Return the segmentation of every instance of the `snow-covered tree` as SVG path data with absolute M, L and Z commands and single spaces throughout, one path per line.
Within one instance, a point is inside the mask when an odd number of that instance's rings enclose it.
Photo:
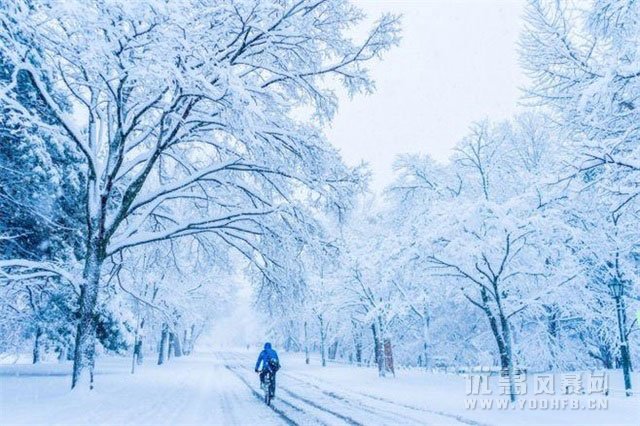
M 397 42 L 397 18 L 384 15 L 361 44 L 351 42 L 345 32 L 363 17 L 360 11 L 345 1 L 274 1 L 170 2 L 153 0 L 137 2 L 61 2 L 2 1 L 0 52 L 12 77 L 0 86 L 0 101 L 14 122 L 37 127 L 53 142 L 62 138 L 70 143 L 81 157 L 86 180 L 80 263 L 58 261 L 36 262 L 21 257 L 3 260 L 0 265 L 13 279 L 38 271 L 74 282 L 80 294 L 72 385 L 92 381 L 96 334 L 95 314 L 104 262 L 140 245 L 185 237 L 194 238 L 206 235 L 240 251 L 263 271 L 274 265 L 261 247 L 285 223 L 304 221 L 295 205 L 300 201 L 341 207 L 341 199 L 359 180 L 358 173 L 343 166 L 335 150 L 328 145 L 316 127 L 294 120 L 293 108 L 308 106 L 319 119 L 331 119 L 336 107 L 336 97 L 324 82 L 337 77 L 351 94 L 370 91 L 373 86 L 365 65 Z M 48 123 L 20 97 L 16 87 L 21 80 L 26 80 L 55 119 Z
M 459 144 L 452 162 L 448 167 L 440 166 L 427 159 L 404 157 L 398 164 L 400 179 L 390 189 L 391 199 L 399 204 L 393 209 L 399 211 L 404 206 L 415 206 L 406 234 L 411 236 L 406 245 L 415 244 L 413 265 L 427 270 L 437 281 L 447 277 L 450 285 L 458 287 L 465 298 L 485 315 L 498 350 L 501 368 L 511 377 L 514 373 L 517 351 L 514 347 L 514 318 L 525 310 L 531 315 L 540 310 L 548 296 L 574 278 L 560 267 L 567 257 L 561 248 L 562 234 L 545 210 L 545 200 L 540 191 L 543 181 L 536 175 L 544 175 L 552 160 L 548 134 L 539 125 L 543 119 L 528 115 L 518 117 L 514 124 L 506 123 L 498 125 L 482 122 L 473 126 L 470 135 Z
M 626 234 L 624 222 L 634 221 L 640 206 L 640 162 L 639 128 L 640 117 L 637 106 L 637 99 L 640 92 L 640 57 L 637 47 L 640 40 L 640 9 L 635 1 L 627 0 L 597 0 L 584 5 L 576 2 L 530 1 L 526 16 L 527 27 L 522 36 L 522 58 L 533 80 L 528 92 L 534 102 L 549 107 L 559 124 L 559 130 L 568 141 L 572 155 L 566 159 L 570 167 L 565 172 L 565 179 L 573 185 L 571 190 L 580 192 L 599 207 L 592 214 L 581 218 L 586 223 L 600 222 L 605 228 L 589 227 L 589 232 L 604 232 L 608 238 L 600 238 L 597 248 L 588 244 L 594 250 L 605 248 L 606 254 L 598 260 L 585 258 L 591 274 L 600 273 L 599 281 L 625 283 L 615 297 L 618 311 L 621 354 L 626 386 L 630 392 L 630 362 L 626 326 L 628 315 L 624 299 L 634 292 L 636 278 L 628 275 L 624 278 L 621 263 L 627 263 L 631 257 L 626 243 L 637 240 L 637 235 Z
M 530 2 L 526 15 L 527 27 L 523 33 L 521 50 L 524 64 L 533 81 L 527 91 L 532 101 L 552 108 L 568 138 L 573 141 L 574 157 L 572 163 L 574 175 L 590 174 L 598 184 L 618 197 L 620 205 L 637 196 L 640 179 L 640 149 L 637 142 L 640 134 L 637 95 L 640 91 L 640 57 L 637 51 L 637 45 L 640 38 L 640 10 L 635 2 L 630 0 L 597 0 L 584 7 L 576 2 L 562 2 L 535 0 Z

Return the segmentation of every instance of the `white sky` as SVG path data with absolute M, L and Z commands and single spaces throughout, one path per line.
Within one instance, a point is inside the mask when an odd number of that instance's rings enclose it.
M 372 76 L 376 80 L 377 90 L 373 95 L 342 99 L 339 111 L 327 134 L 331 142 L 340 149 L 346 162 L 353 165 L 363 160 L 368 162 L 374 174 L 371 188 L 377 192 L 392 181 L 391 165 L 397 154 L 407 152 L 423 152 L 445 161 L 453 145 L 465 135 L 471 123 L 486 117 L 495 120 L 507 118 L 515 112 L 525 78 L 518 64 L 517 43 L 522 24 L 523 0 L 355 0 L 373 20 L 385 12 L 403 14 L 401 45 L 386 54 L 383 61 L 371 64 Z

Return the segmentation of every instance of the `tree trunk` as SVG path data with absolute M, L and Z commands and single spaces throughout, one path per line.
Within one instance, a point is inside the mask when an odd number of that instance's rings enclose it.
M 386 338 L 385 337 L 384 342 L 385 367 L 385 368 L 395 376 L 393 352 L 390 338 Z
M 339 342 L 337 341 L 339 340 L 334 340 L 334 341 L 331 345 L 328 352 L 329 358 L 331 360 L 335 360 L 337 356 L 337 351 Z
M 96 319 L 95 311 L 97 304 L 101 268 L 104 257 L 101 253 L 100 240 L 96 238 L 90 238 L 87 251 L 79 300 L 78 320 L 75 345 L 72 379 L 72 389 L 81 384 L 88 384 L 89 389 L 93 389 L 95 359 Z
M 378 367 L 378 372 L 380 377 L 385 377 L 386 373 L 385 374 L 384 358 L 382 348 L 382 344 L 378 335 L 378 331 L 375 323 L 372 323 L 371 326 L 373 336 L 374 348 L 374 354 L 376 363 Z
M 320 330 L 320 340 L 321 346 L 320 344 L 321 358 L 321 365 L 326 368 L 326 344 L 325 339 L 326 341 L 326 335 L 324 327 L 324 323 L 323 316 L 321 315 L 319 316 Z
M 173 338 L 173 342 L 174 356 L 176 357 L 180 357 L 183 355 L 181 343 L 180 339 L 177 333 L 172 333 Z
M 381 358 L 381 365 L 385 374 L 390 371 L 394 376 L 395 374 L 393 368 L 393 356 L 390 339 L 386 335 L 386 331 L 382 316 L 378 316 L 378 320 L 379 332 L 378 340 L 380 345 L 380 349 L 379 354 Z
M 169 332 L 168 337 L 168 345 L 167 356 L 167 360 L 170 360 L 172 356 L 174 349 L 175 336 L 173 332 Z
M 168 336 L 168 328 L 167 324 L 163 324 L 162 326 L 161 337 L 158 350 L 158 360 L 157 364 L 160 365 L 164 364 L 165 358 L 165 353 L 167 344 Z
M 68 352 L 66 344 L 60 345 L 58 357 L 58 362 L 61 363 L 68 360 Z
M 503 371 L 507 371 L 509 382 L 510 398 L 512 402 L 516 400 L 515 385 L 515 374 L 513 362 L 512 339 L 509 325 L 507 319 L 500 310 L 500 320 L 504 344 L 504 355 L 501 354 L 502 366 Z
M 33 356 L 32 363 L 35 364 L 41 362 L 41 339 L 43 334 L 42 329 L 38 326 L 37 326 L 35 334 L 34 344 L 33 351 Z
M 512 360 L 511 338 L 510 331 L 507 319 L 503 313 L 499 299 L 497 302 L 499 320 L 497 319 L 489 304 L 489 297 L 486 290 L 483 287 L 480 292 L 482 303 L 482 308 L 489 321 L 491 330 L 497 345 L 500 359 L 501 371 L 502 375 L 508 377 L 510 397 L 511 401 L 515 401 L 515 393 L 514 372 Z M 495 293 L 498 293 L 496 284 L 494 284 Z
M 497 283 L 494 283 L 494 289 L 496 297 L 496 304 L 498 309 L 498 313 L 503 344 L 503 350 L 501 354 L 501 359 L 503 374 L 506 369 L 509 381 L 510 398 L 513 403 L 516 399 L 515 386 L 515 374 L 513 362 L 513 352 L 512 350 L 513 344 L 510 325 L 502 307 L 501 298 L 498 291 Z
M 596 358 L 602 361 L 603 365 L 603 368 L 608 369 L 614 369 L 614 358 L 611 347 L 608 343 L 604 343 L 599 345 L 598 350 L 599 348 L 599 354 Z
M 189 342 L 189 352 L 190 354 L 193 352 L 195 344 L 196 337 L 198 337 L 195 334 L 195 324 L 192 324 L 191 329 L 190 337 Z
M 139 343 L 138 339 L 140 324 L 140 318 L 138 313 L 136 320 L 136 325 L 134 337 L 134 341 L 132 357 L 131 368 L 131 374 L 135 374 L 135 366 L 137 362 L 137 355 L 139 348 Z
M 190 352 L 189 352 L 187 336 L 188 336 L 187 330 L 185 329 L 183 333 L 183 337 L 182 344 L 183 355 L 189 355 Z
M 422 318 L 422 328 L 423 350 L 423 361 L 422 359 L 423 366 L 426 370 L 429 366 L 428 363 L 429 357 L 429 353 L 428 349 L 429 343 L 429 316 L 425 307 Z
M 138 365 L 142 365 L 143 363 L 144 356 L 143 349 L 143 342 L 144 334 L 142 331 L 144 327 L 145 321 L 143 317 L 140 323 L 140 332 L 138 333 L 137 340 L 137 348 L 135 348 L 136 364 Z
M 304 343 L 305 359 L 305 363 L 308 365 L 310 362 L 309 354 L 308 337 L 308 325 L 306 320 L 304 323 Z
M 359 366 L 362 362 L 362 335 L 360 330 L 357 324 L 353 321 L 352 321 L 354 345 L 355 353 L 355 361 Z
M 136 364 L 138 365 L 142 365 L 143 363 L 144 356 L 143 351 L 143 342 L 141 337 L 140 336 L 135 349 Z
M 552 370 L 557 363 L 556 356 L 557 358 L 556 349 L 558 346 L 559 333 L 559 329 L 558 312 L 555 306 L 550 306 L 544 305 L 544 308 L 547 313 L 547 329 L 549 345 L 549 350 L 551 357 L 551 361 L 549 362 L 548 369 Z
M 623 372 L 624 383 L 626 396 L 632 396 L 631 370 L 632 371 L 630 352 L 628 341 L 628 336 L 626 322 L 626 309 L 623 297 L 615 297 L 619 330 L 620 346 L 620 361 Z

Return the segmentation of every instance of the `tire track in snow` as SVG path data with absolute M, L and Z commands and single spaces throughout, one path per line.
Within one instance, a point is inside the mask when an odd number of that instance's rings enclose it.
M 303 381 L 288 374 L 279 373 L 287 377 L 290 377 L 304 384 L 307 392 L 310 389 L 314 388 L 321 394 L 309 395 L 299 389 L 293 390 L 289 387 L 283 385 L 281 381 L 278 387 L 278 392 L 287 394 L 287 398 L 292 398 L 303 403 L 303 406 L 308 406 L 310 411 L 317 411 L 323 414 L 327 414 L 339 420 L 343 423 L 353 426 L 360 426 L 371 424 L 374 418 L 376 424 L 384 424 L 393 425 L 400 424 L 407 425 L 411 424 L 418 425 L 426 425 L 424 419 L 420 419 L 391 411 L 365 405 L 359 401 L 357 404 L 346 398 L 341 398 L 334 393 L 324 391 L 317 386 Z M 250 371 L 243 364 L 238 366 L 230 367 L 237 370 Z M 292 407 L 292 404 L 284 399 L 278 397 L 278 401 Z M 335 401 L 340 403 L 341 407 L 340 412 L 336 411 L 337 407 L 332 406 Z M 227 361 L 238 362 L 237 358 L 230 358 L 226 356 Z M 306 412 L 307 417 L 311 415 L 311 412 Z M 324 398 L 328 395 L 331 399 Z M 333 409 L 326 408 L 330 405 Z M 345 408 L 348 414 L 344 413 Z M 314 420 L 319 421 L 318 417 Z M 329 424 L 335 424 L 333 421 Z
M 424 420 L 402 414 L 397 412 L 368 405 L 360 401 L 351 400 L 332 391 L 325 390 L 314 384 L 306 382 L 295 377 L 288 375 L 286 376 L 297 381 L 311 388 L 314 388 L 322 394 L 349 406 L 353 406 L 357 405 L 359 411 L 374 415 L 378 418 L 384 418 L 391 422 L 390 424 L 414 424 L 425 425 Z
M 285 388 L 280 387 L 280 391 L 283 391 L 293 398 L 301 401 L 317 409 L 328 413 L 354 426 L 364 426 L 363 424 L 358 422 L 350 417 L 347 416 L 328 409 L 319 405 L 314 402 L 295 393 Z
M 323 414 L 327 414 L 334 418 L 339 417 L 322 408 L 320 409 L 310 406 L 311 410 L 304 409 L 288 400 L 278 397 L 276 400 L 278 405 L 283 405 L 294 411 L 278 409 L 273 403 L 269 407 L 278 413 L 287 417 L 294 424 L 312 425 L 327 426 L 335 424 L 335 421 L 328 423 L 310 411 L 318 411 Z M 221 354 L 221 358 L 226 362 L 233 363 L 233 365 L 225 364 L 225 367 L 240 379 L 251 391 L 254 396 L 264 403 L 262 392 L 256 390 L 249 381 L 240 372 L 240 370 L 249 371 L 243 364 L 238 364 L 238 357 L 226 352 L 226 354 Z M 281 386 L 278 386 L 278 391 L 282 390 Z
M 259 401 L 263 403 L 263 396 L 252 387 L 249 382 L 234 369 L 228 365 L 225 365 L 226 370 L 227 369 L 239 379 L 249 388 L 252 393 Z M 277 408 L 272 405 L 268 406 L 276 413 L 288 424 L 292 426 L 298 426 L 298 423 L 289 417 L 281 410 Z M 296 407 L 292 408 L 300 409 Z
M 260 392 L 256 391 L 246 378 L 236 371 L 236 368 L 224 363 L 224 367 L 241 381 L 244 385 L 248 387 L 252 394 L 264 404 L 263 396 Z M 268 406 L 282 417 L 288 424 L 298 425 L 298 423 L 281 410 L 278 409 L 272 405 Z M 289 407 L 298 413 L 309 416 L 310 415 L 300 408 L 286 401 L 279 399 L 280 402 Z M 233 356 L 229 353 L 222 353 L 218 355 L 225 362 L 231 361 L 236 362 L 238 361 L 237 357 Z M 318 422 L 321 426 L 327 426 L 326 424 Z
M 413 406 L 407 404 L 399 403 L 384 398 L 371 395 L 363 393 L 358 393 L 359 395 L 364 396 L 371 399 L 406 408 L 417 411 L 425 412 L 438 415 L 449 418 L 454 419 L 462 423 L 473 426 L 492 426 L 488 424 L 480 422 L 467 418 L 463 416 L 436 410 L 427 409 Z
M 330 415 L 338 419 L 347 424 L 354 426 L 364 426 L 362 423 L 346 415 L 327 408 L 307 398 L 280 385 L 278 387 L 278 392 L 284 392 L 290 397 L 301 402 L 319 411 Z M 286 405 L 304 413 L 308 416 L 311 414 L 300 408 L 281 398 L 277 399 Z M 236 370 L 242 369 L 249 371 L 243 367 L 234 368 L 227 365 L 226 367 L 231 370 L 243 380 L 247 385 L 251 387 L 245 380 Z M 258 394 L 262 401 L 262 395 L 261 395 L 251 388 L 254 392 Z M 315 421 L 319 421 L 318 419 L 314 419 Z
M 398 407 L 398 406 L 418 412 L 433 414 L 455 420 L 461 423 L 473 426 L 491 426 L 487 424 L 475 421 L 471 419 L 455 414 L 437 410 L 433 410 L 414 406 L 407 404 L 398 402 L 384 398 L 356 391 L 348 391 L 349 392 L 376 401 L 392 405 Z M 333 391 L 324 389 L 315 384 L 286 373 L 281 373 L 288 377 L 304 384 L 304 385 L 316 388 L 324 394 L 335 399 L 347 402 L 349 401 L 348 397 L 342 396 Z M 375 407 L 364 405 L 368 408 L 375 411 L 384 411 L 415 421 L 415 419 L 386 410 Z M 359 402 L 360 406 L 363 406 L 362 402 Z
M 305 380 L 287 373 L 281 372 L 282 376 L 298 381 L 306 387 L 315 389 L 322 394 L 326 396 L 349 406 L 352 410 L 356 406 L 362 414 L 368 413 L 380 419 L 389 419 L 385 424 L 407 424 L 411 423 L 423 425 L 427 423 L 423 417 L 427 414 L 445 418 L 441 420 L 432 420 L 433 423 L 440 424 L 446 418 L 450 424 L 451 420 L 472 426 L 490 426 L 490 425 L 470 419 L 460 415 L 416 406 L 353 390 L 344 390 L 340 393 L 334 391 L 330 388 L 324 388 L 314 383 L 310 382 L 311 378 L 303 374 Z M 325 408 L 316 402 L 310 400 L 308 395 L 304 397 L 282 386 L 278 386 L 280 391 L 284 390 L 290 396 L 318 410 L 332 415 L 352 425 L 370 424 L 370 419 L 360 421 Z M 313 380 L 319 380 L 330 386 L 331 383 L 321 379 L 313 378 Z M 402 413 L 397 412 L 399 407 L 409 410 Z M 227 360 L 236 362 L 239 360 L 235 357 Z M 358 410 L 350 416 L 357 418 Z M 285 400 L 279 398 L 279 401 L 289 405 Z M 388 407 L 380 407 L 380 403 L 386 404 Z M 361 397 L 364 397 L 368 403 L 363 401 Z M 247 369 L 242 366 L 237 369 Z M 349 417 L 347 421 L 344 417 Z

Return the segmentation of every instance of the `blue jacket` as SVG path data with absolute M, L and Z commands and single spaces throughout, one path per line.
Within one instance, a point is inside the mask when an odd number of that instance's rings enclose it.
M 265 343 L 264 348 L 259 355 L 256 363 L 255 370 L 259 370 L 262 362 L 262 368 L 266 368 L 270 360 L 274 359 L 279 361 L 276 351 L 272 349 L 271 343 Z

